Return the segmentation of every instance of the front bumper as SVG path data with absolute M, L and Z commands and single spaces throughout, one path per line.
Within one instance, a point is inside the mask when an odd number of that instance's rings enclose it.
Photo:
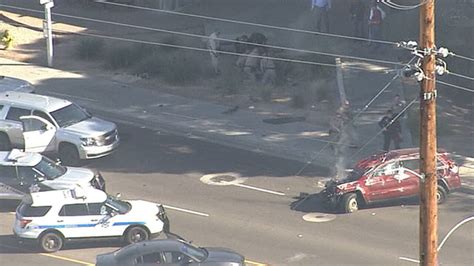
M 339 195 L 332 191 L 334 189 L 330 188 L 327 188 L 320 192 L 320 196 L 323 207 L 327 209 L 334 210 L 338 208 L 340 199 L 340 195 Z
M 120 141 L 118 135 L 117 135 L 116 139 L 112 144 L 103 146 L 81 146 L 79 152 L 80 158 L 83 159 L 93 159 L 103 157 L 112 153 L 117 149 L 120 143 Z

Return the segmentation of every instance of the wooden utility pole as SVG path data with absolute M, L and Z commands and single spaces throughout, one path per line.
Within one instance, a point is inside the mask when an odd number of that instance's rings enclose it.
M 434 10 L 435 6 L 435 0 L 430 0 L 420 6 L 420 47 L 424 52 L 425 55 L 422 61 L 422 69 L 425 77 L 421 83 L 420 108 L 420 168 L 421 172 L 424 177 L 420 184 L 420 224 L 419 228 L 420 254 L 420 264 L 424 266 L 433 266 L 438 264 L 437 251 L 437 225 L 438 221 L 437 194 L 436 156 L 437 152 L 436 127 L 436 100 L 435 77 L 435 66 L 436 60 L 435 51 L 435 14 Z

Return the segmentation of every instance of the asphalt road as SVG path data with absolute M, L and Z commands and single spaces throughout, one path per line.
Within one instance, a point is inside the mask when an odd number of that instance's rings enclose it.
M 90 162 L 85 166 L 100 169 L 107 180 L 109 193 L 121 193 L 124 199 L 143 199 L 167 204 L 171 223 L 171 230 L 198 245 L 228 247 L 244 254 L 250 264 L 265 263 L 273 265 L 313 265 L 328 264 L 333 265 L 350 264 L 373 265 L 409 265 L 414 263 L 400 260 L 399 256 L 417 259 L 418 239 L 418 206 L 413 202 L 402 202 L 368 208 L 349 215 L 325 215 L 316 197 L 310 197 L 303 201 L 297 201 L 301 193 L 314 193 L 320 190 L 318 180 L 325 178 L 326 170 L 314 168 L 307 169 L 302 177 L 293 176 L 303 164 L 293 161 L 285 160 L 218 145 L 201 140 L 177 136 L 156 130 L 129 125 L 119 124 L 123 144 L 116 153 L 108 157 Z M 97 254 L 112 251 L 119 247 L 119 243 L 107 241 L 98 241 L 83 243 L 69 243 L 65 249 L 51 256 L 37 253 L 34 246 L 18 243 L 11 235 L 11 225 L 14 217 L 12 204 L 3 204 L 0 216 L 0 264 L 9 266 L 12 261 L 16 265 L 80 265 L 94 262 Z M 440 262 L 444 264 L 471 264 L 474 260 L 474 225 L 470 223 L 460 228 L 449 240 L 440 253 Z M 472 214 L 474 198 L 471 194 L 455 193 L 440 207 L 439 220 L 439 232 L 441 238 L 459 221 Z M 205 184 L 199 180 L 204 174 L 228 173 L 246 178 L 244 186 L 218 186 Z M 331 221 L 314 223 L 303 220 L 302 216 L 310 212 L 318 212 L 320 220 L 335 218 Z

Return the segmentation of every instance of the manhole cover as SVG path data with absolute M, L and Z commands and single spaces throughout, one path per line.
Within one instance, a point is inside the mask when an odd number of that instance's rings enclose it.
M 333 214 L 319 213 L 309 213 L 305 215 L 304 214 L 303 218 L 305 221 L 312 222 L 326 222 L 334 220 L 336 217 L 337 216 Z
M 235 173 L 218 173 L 214 174 L 211 174 L 205 175 L 200 178 L 201 182 L 210 185 L 226 186 L 229 185 L 240 184 L 245 182 L 246 178 L 242 178 L 239 174 Z

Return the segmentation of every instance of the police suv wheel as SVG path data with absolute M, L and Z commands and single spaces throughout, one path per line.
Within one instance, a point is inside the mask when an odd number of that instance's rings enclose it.
M 59 149 L 59 156 L 61 160 L 64 165 L 73 166 L 79 166 L 80 164 L 80 160 L 79 153 L 77 149 L 74 145 L 70 144 L 62 144 Z
M 11 150 L 11 144 L 9 138 L 4 134 L 0 134 L 0 151 L 7 151 Z
M 39 240 L 40 247 L 42 251 L 49 253 L 55 252 L 60 250 L 61 249 L 63 245 L 63 241 L 62 237 L 58 234 L 53 232 L 43 234 Z
M 136 226 L 129 229 L 128 229 L 125 236 L 125 240 L 127 244 L 130 244 L 139 242 L 144 241 L 149 239 L 149 236 L 148 231 L 141 227 Z
M 358 210 L 359 209 L 359 205 L 357 199 L 357 195 L 354 193 L 349 193 L 344 195 L 343 194 L 341 205 L 342 203 L 342 211 L 345 213 L 352 213 Z

